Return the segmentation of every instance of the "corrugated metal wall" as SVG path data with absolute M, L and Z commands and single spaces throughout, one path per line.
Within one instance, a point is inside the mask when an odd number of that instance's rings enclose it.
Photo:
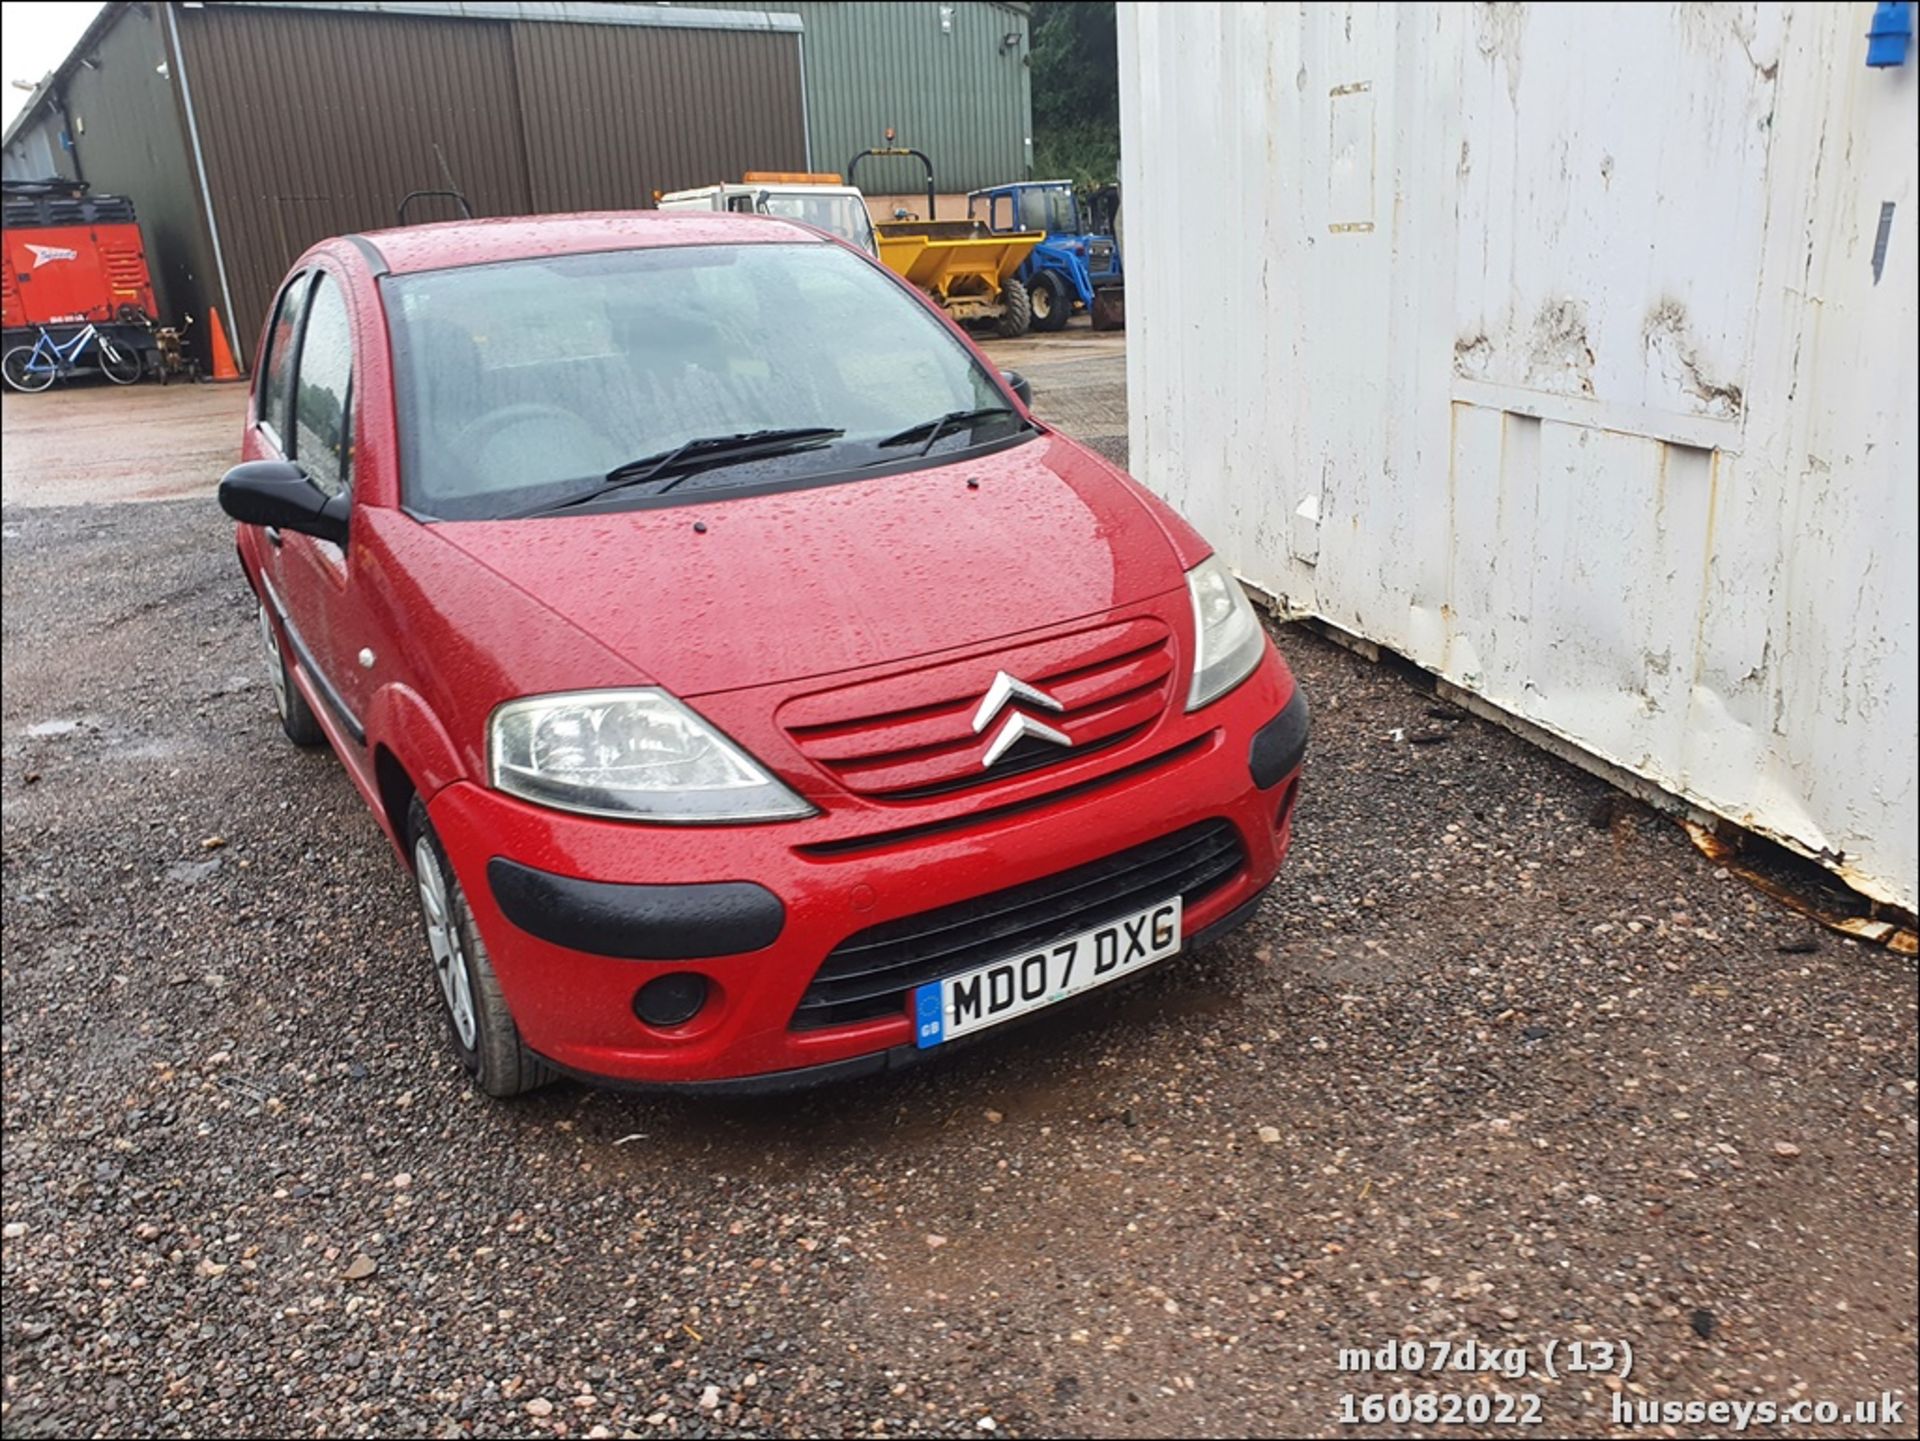
M 25 127 L 5 149 L 2 173 L 6 179 L 39 179 L 58 176 L 74 179 L 74 167 L 71 155 L 60 142 L 64 123 L 58 111 L 49 107 Z
M 175 7 L 240 334 L 251 343 L 290 260 L 328 234 L 388 227 L 405 192 L 454 184 L 482 215 L 647 205 L 652 188 L 691 184 L 753 165 L 799 166 L 805 156 L 798 41 L 792 33 L 373 14 L 273 6 Z M 450 218 L 453 211 L 432 201 L 408 212 L 411 220 Z
M 962 191 L 1027 178 L 1031 154 L 1031 85 L 1027 58 L 1030 33 L 1028 6 L 973 0 L 904 0 L 883 4 L 841 0 L 780 0 L 776 8 L 800 14 L 804 25 L 805 67 L 813 168 L 841 171 L 855 150 L 884 144 L 884 128 L 894 126 L 900 144 L 925 150 L 933 160 L 941 191 Z M 871 159 L 862 164 L 858 183 L 873 194 L 924 194 L 918 162 Z
M 206 308 L 218 294 L 217 271 L 173 81 L 163 16 L 158 7 L 131 7 L 89 53 L 97 68 L 76 70 L 67 83 L 67 107 L 76 130 L 86 180 L 95 191 L 126 195 L 135 202 L 162 320 L 177 325 L 191 314 L 196 324 L 189 337 L 197 342 L 208 321 Z
M 140 223 L 161 318 L 172 324 L 191 314 L 200 333 L 207 323 L 207 306 L 218 301 L 218 281 L 170 69 L 162 12 L 156 7 L 130 7 L 86 50 L 88 64 L 75 67 L 63 86 L 81 163 L 76 169 L 72 153 L 59 149 L 61 175 L 84 178 L 95 192 L 125 195 L 133 201 Z M 66 121 L 50 106 L 18 140 L 54 144 Z M 32 171 L 35 176 L 47 174 L 43 164 Z
M 517 113 L 510 29 L 507 25 L 271 8 L 217 7 L 175 9 L 239 331 L 250 353 L 274 290 L 294 256 L 326 235 L 393 225 L 396 204 L 408 190 L 446 186 L 440 158 L 479 214 L 523 214 L 532 208 Z M 412 219 L 445 219 L 455 212 L 421 206 Z
M 516 23 L 511 27 L 535 211 L 601 208 L 640 208 L 651 204 L 651 194 L 736 177 L 745 169 L 801 169 L 807 163 L 797 36 L 791 33 Z
M 1243 575 L 1290 605 L 1404 654 L 1472 695 L 1692 803 L 1816 855 L 1862 891 L 1911 909 L 1920 895 L 1916 757 L 1917 360 L 1920 278 L 1914 263 L 1920 67 L 1864 67 L 1869 5 L 1423 7 L 1364 4 L 1297 7 L 1123 4 L 1119 30 L 1125 186 L 1136 197 L 1127 239 L 1131 457 L 1136 473 L 1183 509 Z

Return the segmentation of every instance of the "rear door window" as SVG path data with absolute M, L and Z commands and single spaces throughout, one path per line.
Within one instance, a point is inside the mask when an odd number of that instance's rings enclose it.
M 295 389 L 292 457 L 318 487 L 331 496 L 351 487 L 353 445 L 351 409 L 352 349 L 349 314 L 339 283 L 324 272 L 316 277 L 300 348 Z
M 312 276 L 303 273 L 288 282 L 282 290 L 268 334 L 257 403 L 256 421 L 283 453 L 287 450 L 287 409 L 291 392 L 295 352 L 294 342 Z

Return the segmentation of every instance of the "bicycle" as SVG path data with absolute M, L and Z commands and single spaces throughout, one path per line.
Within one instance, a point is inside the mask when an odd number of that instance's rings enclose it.
M 102 333 L 90 322 L 65 343 L 55 342 L 42 326 L 33 346 L 17 346 L 0 357 L 0 378 L 15 389 L 24 392 L 45 391 L 62 372 L 73 369 L 89 344 L 95 345 L 100 368 L 110 381 L 126 386 L 140 380 L 144 367 L 140 354 Z

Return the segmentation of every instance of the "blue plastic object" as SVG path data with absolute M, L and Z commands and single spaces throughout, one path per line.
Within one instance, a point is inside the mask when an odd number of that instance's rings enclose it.
M 1867 36 L 1868 40 L 1867 65 L 1876 68 L 1901 66 L 1906 63 L 1909 46 L 1913 33 L 1912 5 L 1906 0 L 1882 0 L 1876 7 Z

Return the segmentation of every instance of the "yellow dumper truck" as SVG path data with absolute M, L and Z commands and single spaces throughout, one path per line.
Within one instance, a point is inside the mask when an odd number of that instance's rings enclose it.
M 918 149 L 889 147 L 860 151 L 847 165 L 847 180 L 852 184 L 860 161 L 870 156 L 909 156 L 919 159 L 925 171 L 927 202 L 926 219 L 881 221 L 874 227 L 880 261 L 931 296 L 960 323 L 991 322 L 999 336 L 1012 337 L 1026 333 L 1032 318 L 1027 288 L 1014 276 L 1035 246 L 1045 239 L 1045 231 L 998 233 L 974 220 L 940 220 L 936 218 L 936 187 L 931 160 Z

